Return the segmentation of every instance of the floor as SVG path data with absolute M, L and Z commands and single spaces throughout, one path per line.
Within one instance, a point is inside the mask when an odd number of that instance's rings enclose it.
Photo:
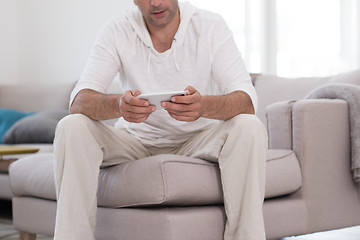
M 348 228 L 332 231 L 312 234 L 294 237 L 289 237 L 281 239 L 276 240 L 360 240 L 360 226 L 356 227 Z M 18 240 L 19 236 L 17 232 L 14 228 L 12 224 L 11 203 L 8 201 L 0 201 L 0 240 Z M 52 240 L 52 238 L 50 237 L 38 235 L 36 240 Z
M 360 225 L 356 227 L 348 228 L 337 230 L 319 233 L 312 234 L 294 237 L 289 237 L 277 240 L 360 240 Z

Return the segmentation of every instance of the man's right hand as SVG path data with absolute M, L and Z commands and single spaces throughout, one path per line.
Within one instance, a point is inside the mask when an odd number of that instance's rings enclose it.
M 151 113 L 152 113 L 156 110 L 155 106 L 150 106 L 148 101 L 146 100 L 140 99 L 136 97 L 142 93 L 138 90 L 134 90 L 136 91 L 126 91 L 121 97 L 119 103 L 119 107 L 121 115 L 126 121 L 130 122 L 139 123 L 143 122 L 148 119 Z

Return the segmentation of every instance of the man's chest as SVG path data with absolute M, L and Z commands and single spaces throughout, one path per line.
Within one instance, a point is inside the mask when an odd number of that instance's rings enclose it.
M 207 50 L 205 47 L 197 47 L 196 44 L 188 46 L 184 45 L 180 46 L 175 45 L 170 49 L 163 53 L 159 53 L 151 47 L 147 47 L 140 43 L 133 46 L 133 51 L 127 51 L 121 55 L 122 68 L 120 72 L 127 85 L 141 89 L 152 91 L 157 91 L 161 90 L 172 91 L 182 90 L 189 85 L 202 89 L 206 87 L 211 79 L 211 64 Z

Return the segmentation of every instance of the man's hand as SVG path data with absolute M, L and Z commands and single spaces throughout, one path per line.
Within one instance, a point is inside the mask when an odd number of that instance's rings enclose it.
M 196 120 L 201 117 L 203 113 L 202 98 L 201 94 L 192 86 L 188 86 L 185 90 L 188 94 L 185 96 L 173 96 L 170 102 L 162 102 L 162 106 L 167 110 L 170 116 L 177 120 L 191 122 Z
M 174 119 L 181 121 L 185 121 L 189 122 L 194 121 L 201 117 L 220 120 L 227 120 L 239 114 L 254 114 L 254 108 L 251 100 L 248 94 L 242 91 L 235 91 L 226 95 L 216 96 L 203 96 L 193 87 L 190 86 L 185 89 L 188 95 L 184 96 L 176 96 L 172 97 L 171 102 L 163 102 L 162 105 Z
M 149 115 L 155 111 L 156 110 L 154 106 L 150 106 L 148 101 L 146 100 L 140 99 L 136 97 L 141 94 L 140 91 L 136 90 L 134 91 L 126 91 L 121 97 L 119 103 L 119 107 L 121 115 L 126 121 L 130 122 L 139 123 L 143 122 L 148 119 Z

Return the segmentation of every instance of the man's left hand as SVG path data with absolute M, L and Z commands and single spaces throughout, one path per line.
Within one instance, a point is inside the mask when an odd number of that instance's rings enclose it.
M 169 114 L 170 116 L 179 121 L 183 121 L 190 122 L 194 121 L 201 117 L 203 113 L 202 98 L 201 94 L 192 86 L 188 86 L 184 91 L 188 94 L 185 96 L 173 96 L 170 102 L 162 102 L 162 105 Z

